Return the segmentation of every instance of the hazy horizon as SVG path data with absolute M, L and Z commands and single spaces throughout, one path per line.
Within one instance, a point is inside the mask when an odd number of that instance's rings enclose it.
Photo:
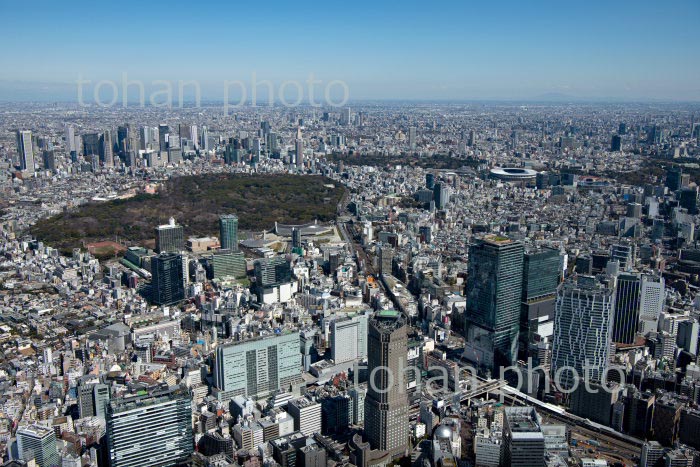
M 458 101 L 483 100 L 669 101 L 700 102 L 700 66 L 696 51 L 700 38 L 700 2 L 688 0 L 665 2 L 588 2 L 584 4 L 563 4 L 556 2 L 516 2 L 510 0 L 493 5 L 450 3 L 428 7 L 418 2 L 385 3 L 357 2 L 342 6 L 323 3 L 291 4 L 270 0 L 265 8 L 222 2 L 187 6 L 155 2 L 139 3 L 128 1 L 116 5 L 76 1 L 69 5 L 50 2 L 14 3 L 0 6 L 5 20 L 0 37 L 8 46 L 0 58 L 0 101 L 77 101 L 76 81 L 121 83 L 122 77 L 143 82 L 146 88 L 157 81 L 196 81 L 202 85 L 202 99 L 221 99 L 225 81 L 251 82 L 251 77 L 273 83 L 306 82 L 310 76 L 322 83 L 340 81 L 347 85 L 350 100 L 425 100 Z

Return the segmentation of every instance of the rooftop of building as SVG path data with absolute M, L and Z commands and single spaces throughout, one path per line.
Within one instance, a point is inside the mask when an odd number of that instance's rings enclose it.
M 18 433 L 26 434 L 38 438 L 42 438 L 51 434 L 54 430 L 45 426 L 37 424 L 32 424 L 30 425 L 23 426 L 18 429 Z
M 484 236 L 481 240 L 485 243 L 491 244 L 499 246 L 514 243 L 514 240 L 504 236 L 493 234 Z
M 126 411 L 149 406 L 168 401 L 181 396 L 185 395 L 189 398 L 188 389 L 184 386 L 173 386 L 159 385 L 148 389 L 139 391 L 137 393 L 127 395 L 122 398 L 116 398 L 109 401 L 108 410 L 114 413 L 118 413 Z
M 310 407 L 318 404 L 319 403 L 306 397 L 302 397 L 300 398 L 299 398 L 289 402 L 289 404 L 291 404 L 299 408 L 303 408 Z

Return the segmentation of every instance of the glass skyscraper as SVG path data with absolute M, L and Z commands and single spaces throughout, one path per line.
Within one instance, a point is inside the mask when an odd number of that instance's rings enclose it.
M 506 237 L 490 235 L 478 240 L 470 247 L 466 291 L 467 301 L 465 331 L 467 343 L 465 347 L 465 357 L 486 367 L 508 366 L 514 364 L 517 358 L 522 290 L 523 264 L 523 245 Z
M 235 215 L 222 215 L 219 217 L 220 241 L 221 249 L 236 251 L 238 250 L 238 217 Z
M 640 274 L 624 273 L 617 276 L 614 320 L 612 338 L 613 342 L 627 344 L 633 344 L 636 335 L 640 317 L 641 282 L 641 278 Z
M 522 296 L 520 324 L 520 355 L 523 360 L 527 360 L 527 350 L 532 341 L 535 334 L 547 333 L 551 336 L 550 328 L 546 326 L 554 320 L 554 309 L 556 294 L 562 272 L 559 251 L 553 248 L 544 248 L 528 250 L 524 253 L 523 271 Z
M 30 173 L 34 173 L 35 168 L 34 165 L 34 154 L 32 140 L 32 133 L 28 130 L 18 130 L 16 133 L 16 140 L 20 170 Z
M 194 450 L 194 442 L 192 424 L 191 395 L 185 386 L 171 386 L 152 389 L 146 393 L 112 400 L 107 406 L 107 443 L 110 462 L 110 467 L 141 467 L 149 465 L 166 467 L 186 464 Z
M 185 298 L 185 290 L 183 276 L 183 259 L 182 255 L 171 253 L 163 253 L 152 258 L 151 262 L 152 284 L 152 302 L 158 305 L 165 305 L 177 302 Z

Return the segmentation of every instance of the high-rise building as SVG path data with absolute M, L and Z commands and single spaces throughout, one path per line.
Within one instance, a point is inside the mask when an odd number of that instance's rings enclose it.
M 54 430 L 42 425 L 35 424 L 27 426 L 23 426 L 18 429 L 16 434 L 17 440 L 17 447 L 20 460 L 29 461 L 33 459 L 38 467 L 57 467 L 60 463 L 60 457 L 57 450 L 56 443 L 56 436 Z
M 449 189 L 445 183 L 440 182 L 434 184 L 433 191 L 433 196 L 435 203 L 435 208 L 439 210 L 445 209 L 445 208 L 449 202 Z
M 529 249 L 524 253 L 523 266 L 522 300 L 520 322 L 520 347 L 522 358 L 527 356 L 525 352 L 536 334 L 548 337 L 552 334 L 550 330 L 554 317 L 554 306 L 556 299 L 556 292 L 561 278 L 561 260 L 558 249 L 544 247 L 540 249 Z
M 77 151 L 77 148 L 75 142 L 76 137 L 74 127 L 70 125 L 66 125 L 65 130 L 65 137 L 64 135 L 65 142 L 65 147 L 66 153 L 71 153 L 69 152 Z
M 160 124 L 158 127 L 158 131 L 159 151 L 166 151 L 167 149 L 168 136 L 170 132 L 170 127 L 166 124 Z
M 359 314 L 351 317 L 345 317 L 331 321 L 330 326 L 330 334 L 331 358 L 337 363 L 348 362 L 360 358 L 367 358 L 367 349 L 368 317 L 366 314 Z
M 175 165 L 179 165 L 182 161 L 182 149 L 178 146 L 172 146 L 167 149 L 168 164 Z
M 245 395 L 251 397 L 258 397 L 267 395 L 274 391 L 281 390 L 287 391 L 301 382 L 300 370 L 301 363 L 300 337 L 298 332 L 288 332 L 278 335 L 248 340 L 220 346 L 216 349 L 215 382 L 221 396 L 226 399 L 239 395 Z
M 25 171 L 29 173 L 34 173 L 34 156 L 31 131 L 27 130 L 18 130 L 16 134 L 16 140 L 18 155 L 19 168 L 21 171 Z
M 230 138 L 228 143 L 225 145 L 224 156 L 224 160 L 227 165 L 238 164 L 242 162 L 241 155 L 240 141 L 235 138 Z
M 700 433 L 700 409 L 688 407 L 686 407 L 682 410 L 680 424 L 680 442 L 692 447 L 697 450 L 700 450 L 700 437 L 698 437 L 696 433 Z
M 83 381 L 79 380 L 77 388 L 78 400 L 78 406 L 80 418 L 84 418 L 90 416 L 96 416 L 104 419 L 105 415 L 106 405 L 109 401 L 111 394 L 109 386 L 94 380 L 87 380 Z
M 147 126 L 144 126 L 140 128 L 140 148 L 141 150 L 145 150 L 149 148 L 149 144 L 151 139 L 151 128 Z
M 406 319 L 400 312 L 391 310 L 380 310 L 369 320 L 368 349 L 368 371 L 371 376 L 365 401 L 364 430 L 372 448 L 387 452 L 394 458 L 401 457 L 407 453 L 409 439 L 408 402 L 404 370 L 407 364 L 407 353 L 408 345 Z
M 43 161 L 44 169 L 54 171 L 56 170 L 56 159 L 55 154 L 53 150 L 43 150 Z
M 353 401 L 353 424 L 360 425 L 364 425 L 364 412 L 365 400 L 367 392 L 367 383 L 363 383 L 359 385 L 353 385 L 348 391 L 349 394 Z
M 637 218 L 637 219 L 641 218 L 642 214 L 642 204 L 638 203 L 628 203 L 627 206 L 626 211 L 626 216 L 632 218 Z
M 221 248 L 226 250 L 237 251 L 238 249 L 238 217 L 235 215 L 221 215 L 219 218 L 220 242 Z
M 184 230 L 182 226 L 175 223 L 175 219 L 171 217 L 168 224 L 161 225 L 155 228 L 156 252 L 160 253 L 169 252 L 179 252 L 184 251 L 185 247 L 184 234 Z
M 211 275 L 213 279 L 228 277 L 242 278 L 246 276 L 247 272 L 245 258 L 242 252 L 227 250 L 222 249 L 214 252 L 210 257 L 211 265 Z
M 97 133 L 90 133 L 82 135 L 83 147 L 83 154 L 86 156 L 99 155 L 100 151 L 100 135 Z
M 516 362 L 517 357 L 522 295 L 524 251 L 522 243 L 504 237 L 490 235 L 476 241 L 469 250 L 468 275 L 465 292 L 467 301 L 465 335 L 468 343 L 465 348 L 465 357 L 486 367 L 509 366 Z
M 202 129 L 200 139 L 200 144 L 199 148 L 205 151 L 209 151 L 209 139 L 208 130 L 206 126 L 203 126 Z
M 617 152 L 621 151 L 621 148 L 622 140 L 620 135 L 613 135 L 611 139 L 611 152 Z
M 182 124 L 182 123 L 178 125 L 178 133 L 180 138 L 182 138 L 190 140 L 192 139 L 192 127 L 188 124 Z
M 344 107 L 340 115 L 340 121 L 341 125 L 350 125 L 351 121 L 351 108 L 349 107 Z
M 183 256 L 175 253 L 162 253 L 153 257 L 151 261 L 152 285 L 152 303 L 159 305 L 165 305 L 178 302 L 185 298 L 185 290 L 183 274 Z
M 412 126 L 409 129 L 408 136 L 408 140 L 409 146 L 411 149 L 415 149 L 416 145 L 416 127 Z
M 112 400 L 107 407 L 107 444 L 110 463 L 110 467 L 142 467 L 148 465 L 169 466 L 173 467 L 187 463 L 194 450 L 194 441 L 192 429 L 192 416 L 191 397 L 186 386 L 159 387 L 150 390 L 145 394 L 131 395 Z
M 117 128 L 117 147 L 120 154 L 124 154 L 130 150 L 136 149 L 130 147 L 131 140 L 134 135 L 130 124 L 126 124 Z
M 640 296 L 640 318 L 641 322 L 640 331 L 645 335 L 650 331 L 656 331 L 658 326 L 658 321 L 663 309 L 665 301 L 665 282 L 664 277 L 645 274 L 641 276 Z
M 301 248 L 302 244 L 302 238 L 301 229 L 297 227 L 293 227 L 292 230 L 291 234 L 292 240 L 292 247 L 295 248 Z
M 93 389 L 93 402 L 95 410 L 95 416 L 104 419 L 106 418 L 106 408 L 109 401 L 111 397 L 111 392 L 110 388 L 107 384 L 99 383 Z
M 503 423 L 502 464 L 512 467 L 545 467 L 545 441 L 540 418 L 533 407 L 506 407 L 504 412 Z
M 263 258 L 255 261 L 254 266 L 254 272 L 257 285 L 264 287 L 268 287 L 291 281 L 291 270 L 289 262 L 285 258 L 284 256 L 276 256 L 271 258 Z
M 688 213 L 692 215 L 698 214 L 698 192 L 697 187 L 684 187 L 678 192 L 678 196 L 679 202 L 680 207 L 687 209 Z
M 394 250 L 391 246 L 382 244 L 379 248 L 378 262 L 379 270 L 380 274 L 392 274 L 393 264 Z
M 613 323 L 613 332 L 612 336 L 613 342 L 625 344 L 631 344 L 634 342 L 639 322 L 640 312 L 641 290 L 641 274 L 623 273 L 618 276 L 616 280 L 615 305 L 615 311 Z
M 304 168 L 304 145 L 302 139 L 296 139 L 295 144 L 295 160 L 297 168 Z
M 666 177 L 666 187 L 671 191 L 675 191 L 680 190 L 683 186 L 683 173 L 681 168 L 677 166 L 673 166 L 667 170 Z
M 579 276 L 564 283 L 558 290 L 556 307 L 552 356 L 552 372 L 561 388 L 568 389 L 574 386 L 577 376 L 574 371 L 582 378 L 589 372 L 587 376 L 590 380 L 601 381 L 610 359 L 614 305 L 614 297 L 613 290 L 604 286 L 592 276 Z
M 113 154 L 113 147 L 112 134 L 110 130 L 105 130 L 100 137 L 100 153 L 99 151 L 100 161 L 104 167 L 113 167 L 114 163 Z
M 677 341 L 677 346 L 692 354 L 697 356 L 698 352 L 698 344 L 700 337 L 700 324 L 695 319 L 688 319 L 690 320 L 683 321 L 678 324 Z

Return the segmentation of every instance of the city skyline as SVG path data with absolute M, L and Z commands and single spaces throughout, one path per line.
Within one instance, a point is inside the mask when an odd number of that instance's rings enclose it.
M 268 3 L 56 2 L 1 2 L 0 67 L 0 467 L 617 467 L 700 466 L 700 82 L 698 0 L 592 2 L 441 2 Z

